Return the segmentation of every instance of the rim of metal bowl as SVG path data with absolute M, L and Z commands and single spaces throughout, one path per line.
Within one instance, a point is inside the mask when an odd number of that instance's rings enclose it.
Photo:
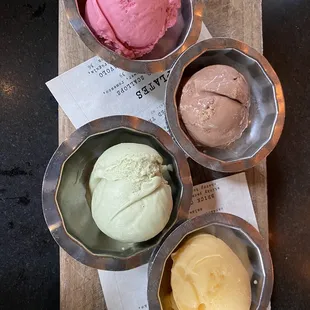
M 177 142 L 187 155 L 201 165 L 212 170 L 224 172 L 237 172 L 246 170 L 255 166 L 269 155 L 278 143 L 284 126 L 285 114 L 285 102 L 282 87 L 279 79 L 275 71 L 265 57 L 257 51 L 243 42 L 228 38 L 212 38 L 199 42 L 192 46 L 180 56 L 172 68 L 169 78 L 167 82 L 165 100 L 167 121 L 173 135 Z M 181 128 L 176 98 L 176 93 L 185 69 L 190 63 L 206 52 L 221 49 L 234 49 L 239 51 L 256 61 L 273 84 L 277 108 L 277 117 L 273 127 L 273 131 L 268 141 L 258 150 L 254 156 L 232 161 L 223 161 L 203 153 L 199 151 L 191 140 Z
M 63 0 L 66 12 L 66 14 L 71 25 L 74 30 L 87 47 L 93 52 L 109 63 L 119 68 L 129 72 L 146 73 L 144 74 L 162 72 L 169 69 L 177 58 L 190 46 L 197 42 L 201 30 L 203 13 L 205 5 L 203 0 L 191 0 L 191 7 L 193 19 L 182 43 L 173 51 L 164 57 L 159 59 L 151 60 L 130 60 L 118 54 L 101 44 L 89 28 L 81 15 L 78 7 L 77 0 Z
M 186 221 L 192 197 L 192 182 L 190 170 L 185 156 L 181 149 L 175 144 L 169 134 L 160 127 L 156 125 L 136 117 L 128 116 L 112 116 L 98 119 L 87 124 L 78 129 L 67 139 L 60 145 L 53 155 L 46 169 L 42 186 L 42 205 L 44 217 L 49 230 L 55 240 L 61 248 L 78 261 L 84 264 L 97 269 L 117 271 L 131 269 L 147 263 L 154 249 L 160 242 L 165 234 L 163 234 L 156 244 L 145 249 L 129 257 L 116 257 L 109 255 L 97 255 L 91 252 L 77 240 L 67 232 L 65 225 L 56 200 L 57 191 L 61 176 L 64 164 L 79 148 L 87 139 L 93 136 L 118 129 L 126 128 L 153 137 L 173 156 L 177 166 L 179 178 L 182 184 L 182 188 L 177 218 L 172 226 L 177 222 Z
M 271 255 L 266 245 L 265 241 L 258 231 L 251 225 L 241 218 L 231 214 L 223 213 L 207 213 L 189 220 L 183 223 L 172 231 L 154 252 L 149 265 L 148 297 L 149 307 L 153 310 L 162 310 L 159 293 L 160 284 L 163 272 L 163 266 L 174 250 L 182 241 L 187 235 L 205 227 L 212 225 L 219 225 L 228 227 L 241 232 L 246 235 L 253 245 L 253 246 L 257 248 L 264 268 L 265 278 L 262 294 L 260 301 L 259 309 L 266 309 L 270 301 L 273 289 L 274 277 L 273 265 Z

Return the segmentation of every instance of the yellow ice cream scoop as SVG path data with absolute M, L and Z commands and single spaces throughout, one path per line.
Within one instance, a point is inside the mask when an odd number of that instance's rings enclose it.
M 251 305 L 251 289 L 249 275 L 247 271 L 238 257 L 230 248 L 226 243 L 212 235 L 208 234 L 201 234 L 193 237 L 188 240 L 172 255 L 173 265 L 171 272 L 171 281 L 172 291 L 170 309 L 177 310 L 249 310 Z

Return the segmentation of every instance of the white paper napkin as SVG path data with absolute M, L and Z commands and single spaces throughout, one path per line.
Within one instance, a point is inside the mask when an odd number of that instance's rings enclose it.
M 170 72 L 169 70 L 163 73 L 146 75 L 128 72 L 118 69 L 107 63 L 99 57 L 95 56 L 89 60 L 68 71 L 48 82 L 46 84 L 74 126 L 78 128 L 87 123 L 98 118 L 108 116 L 121 114 L 126 115 L 137 116 L 144 119 L 149 120 L 167 130 L 164 108 L 164 96 L 166 83 Z M 210 38 L 211 36 L 207 28 L 203 25 L 199 40 Z

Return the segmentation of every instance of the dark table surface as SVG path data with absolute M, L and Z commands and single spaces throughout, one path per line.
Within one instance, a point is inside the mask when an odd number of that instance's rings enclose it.
M 59 309 L 59 279 L 58 248 L 48 232 L 42 215 L 40 198 L 41 184 L 45 168 L 51 155 L 57 146 L 57 104 L 45 86 L 45 82 L 57 75 L 58 50 L 57 52 L 58 0 L 11 0 L 0 2 L 0 107 L 0 248 L 0 309 Z M 268 159 L 268 187 L 270 230 L 270 243 L 275 269 L 275 285 L 271 308 L 280 310 L 299 309 L 310 310 L 310 149 L 309 145 L 310 107 L 307 96 L 310 90 L 310 0 L 263 0 L 264 54 L 274 67 L 282 81 L 286 99 L 287 118 L 283 135 L 276 149 Z

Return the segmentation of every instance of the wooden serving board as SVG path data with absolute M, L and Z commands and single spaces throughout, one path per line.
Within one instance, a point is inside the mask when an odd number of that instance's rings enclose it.
M 243 41 L 262 52 L 262 29 L 261 0 L 208 0 L 205 22 L 212 36 L 218 36 L 229 37 Z M 106 309 L 103 295 L 98 276 L 97 270 L 84 266 L 73 259 L 60 249 L 60 308 L 67 310 L 75 310 L 80 309 L 87 310 Z M 94 56 L 84 45 L 79 39 L 70 26 L 65 14 L 62 0 L 60 0 L 59 21 L 59 74 L 60 74 L 76 66 Z M 266 163 L 264 162 L 247 172 L 247 178 L 260 230 L 264 238 L 268 241 L 268 217 L 267 194 L 267 178 Z M 61 109 L 59 111 L 59 141 L 60 143 L 73 132 L 74 128 Z M 195 185 L 200 182 L 208 181 L 211 178 L 223 176 L 209 171 L 201 172 L 201 166 L 198 173 L 197 164 L 190 162 Z

